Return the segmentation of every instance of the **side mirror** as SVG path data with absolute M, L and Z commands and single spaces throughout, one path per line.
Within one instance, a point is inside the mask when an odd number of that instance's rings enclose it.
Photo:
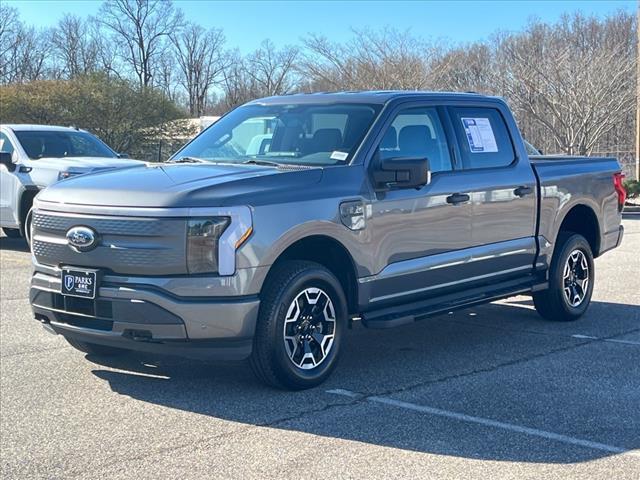
M 393 157 L 391 158 L 381 158 L 377 161 L 377 165 L 373 173 L 373 177 L 376 188 L 384 190 L 398 188 L 419 188 L 430 183 L 431 175 L 428 158 L 410 157 Z
M 130 156 L 126 153 L 117 153 L 117 158 L 126 159 L 130 158 L 128 157 Z
M 12 154 L 8 152 L 0 152 L 0 164 L 4 165 L 7 169 L 10 173 L 11 172 L 15 171 L 16 167 L 12 160 Z

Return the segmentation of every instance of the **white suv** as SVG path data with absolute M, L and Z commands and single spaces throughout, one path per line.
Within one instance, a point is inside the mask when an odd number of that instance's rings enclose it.
M 28 240 L 30 218 L 29 213 L 34 198 L 40 190 L 60 180 L 80 174 L 113 168 L 134 166 L 143 162 L 124 158 L 96 137 L 85 131 L 73 128 L 52 126 L 15 124 L 0 125 L 0 226 L 6 235 L 10 237 L 26 236 Z

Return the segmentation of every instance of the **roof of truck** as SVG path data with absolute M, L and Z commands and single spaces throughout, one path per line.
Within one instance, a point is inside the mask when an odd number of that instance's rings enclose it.
M 14 131 L 82 131 L 74 127 L 68 127 L 48 125 L 28 124 L 3 124 L 0 126 L 6 127 Z
M 322 104 L 327 103 L 356 103 L 383 104 L 393 99 L 402 98 L 412 98 L 419 97 L 436 100 L 469 98 L 469 99 L 490 98 L 498 98 L 485 96 L 474 92 L 444 92 L 422 91 L 388 90 L 380 91 L 355 91 L 333 92 L 324 92 L 304 94 L 296 94 L 268 97 L 254 100 L 249 104 L 276 104 L 299 103 L 309 104 L 316 103 Z

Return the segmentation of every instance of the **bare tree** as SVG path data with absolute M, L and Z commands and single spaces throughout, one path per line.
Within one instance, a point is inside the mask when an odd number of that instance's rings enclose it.
M 154 83 L 156 87 L 160 89 L 170 101 L 177 102 L 180 96 L 180 85 L 177 79 L 179 73 L 175 56 L 171 50 L 165 50 L 157 60 L 157 64 Z
M 222 73 L 221 87 L 223 92 L 223 96 L 214 109 L 217 113 L 221 113 L 253 99 L 265 96 L 287 94 L 297 89 L 300 85 L 296 67 L 296 61 L 299 55 L 298 50 L 291 47 L 286 47 L 280 50 L 276 49 L 272 42 L 264 41 L 259 49 L 244 59 L 237 50 L 228 53 L 224 60 L 225 67 Z
M 326 37 L 311 35 L 304 42 L 308 52 L 300 68 L 312 83 L 330 90 L 402 89 L 424 89 L 429 82 L 429 63 L 436 51 L 433 47 L 413 37 L 407 32 L 401 32 L 391 29 L 385 29 L 379 32 L 368 30 L 354 31 L 354 38 L 346 44 L 331 43 Z
M 539 126 L 546 135 L 553 139 L 554 147 L 568 154 L 589 154 L 604 137 L 625 123 L 634 104 L 635 72 L 637 57 L 633 44 L 633 21 L 629 18 L 611 18 L 603 22 L 577 14 L 566 18 L 554 28 L 539 22 L 532 23 L 524 33 L 505 35 L 497 44 L 497 66 L 499 73 L 499 90 L 511 100 L 519 117 L 528 119 L 524 127 L 533 124 Z M 614 29 L 610 22 L 618 23 Z
M 237 106 L 257 97 L 257 89 L 253 80 L 248 74 L 245 61 L 237 50 L 227 53 L 225 61 L 226 67 L 222 73 L 222 84 L 223 96 L 216 108 L 216 113 L 223 113 Z
M 289 93 L 296 87 L 297 83 L 295 76 L 295 64 L 299 54 L 299 50 L 294 47 L 288 47 L 278 50 L 270 40 L 264 40 L 259 49 L 247 58 L 246 73 L 253 81 L 259 95 L 264 96 L 281 95 Z
M 489 94 L 497 93 L 495 87 L 494 52 L 489 44 L 478 42 L 466 46 L 448 50 L 436 57 L 430 66 L 430 88 L 441 90 L 462 91 L 472 91 Z
M 38 30 L 33 27 L 26 27 L 17 20 L 17 15 L 11 12 L 10 8 L 1 13 L 6 23 L 3 29 L 0 43 L 2 50 L 0 54 L 0 77 L 3 83 L 19 83 L 42 79 L 51 74 L 52 70 L 48 62 L 50 47 L 48 40 L 51 32 Z
M 14 66 L 12 59 L 19 40 L 19 33 L 23 27 L 16 9 L 8 6 L 4 3 L 0 3 L 0 78 L 5 82 L 9 82 L 15 73 L 11 71 Z
M 116 40 L 121 49 L 122 59 L 133 71 L 138 80 L 141 87 L 151 86 L 156 67 L 156 62 L 167 47 L 167 38 L 181 27 L 183 20 L 182 12 L 175 9 L 170 0 L 106 0 L 100 11 L 100 20 L 102 24 L 113 32 Z
M 212 87 L 220 81 L 225 65 L 225 57 L 222 50 L 225 39 L 221 30 L 215 29 L 207 31 L 199 25 L 191 23 L 179 32 L 171 37 L 176 51 L 176 59 L 180 72 L 180 83 L 186 91 L 188 96 L 189 111 L 192 116 L 200 116 L 204 114 Z
M 97 70 L 100 58 L 100 50 L 103 46 L 95 38 L 91 29 L 91 25 L 88 21 L 74 15 L 67 14 L 59 21 L 58 25 L 53 34 L 52 40 L 59 62 L 59 67 L 67 78 L 89 73 Z

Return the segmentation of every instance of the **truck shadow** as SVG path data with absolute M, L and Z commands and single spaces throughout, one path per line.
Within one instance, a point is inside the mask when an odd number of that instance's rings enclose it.
M 324 386 L 301 392 L 282 392 L 264 387 L 253 377 L 247 365 L 200 362 L 169 358 L 150 358 L 133 353 L 113 359 L 86 357 L 98 366 L 93 375 L 107 382 L 113 392 L 147 402 L 218 419 L 426 453 L 487 460 L 550 463 L 583 462 L 613 454 L 603 451 L 559 443 L 531 436 L 376 404 L 363 399 L 334 395 L 326 391 L 343 388 L 366 396 L 378 395 L 409 400 L 419 404 L 622 447 L 629 450 L 640 448 L 640 421 L 635 410 L 640 402 L 640 389 L 630 387 L 631 378 L 639 374 L 640 345 L 606 343 L 599 339 L 640 330 L 640 306 L 595 302 L 582 320 L 568 324 L 544 323 L 532 308 L 530 298 L 519 298 L 445 315 L 388 331 L 357 328 L 349 332 L 341 364 Z M 624 355 L 629 363 L 617 364 Z M 598 368 L 604 363 L 613 369 Z M 578 374 L 581 385 L 573 380 Z

